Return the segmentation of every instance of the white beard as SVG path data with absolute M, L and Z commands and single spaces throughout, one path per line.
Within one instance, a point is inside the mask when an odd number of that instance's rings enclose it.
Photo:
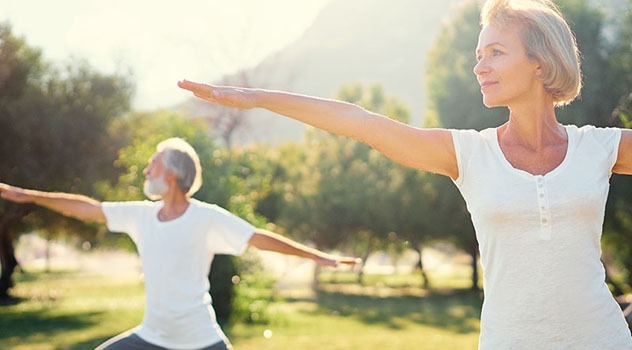
M 145 181 L 143 190 L 145 195 L 152 200 L 159 200 L 166 193 L 168 189 L 168 185 L 165 180 L 163 175 L 159 178 L 152 179 L 148 178 Z

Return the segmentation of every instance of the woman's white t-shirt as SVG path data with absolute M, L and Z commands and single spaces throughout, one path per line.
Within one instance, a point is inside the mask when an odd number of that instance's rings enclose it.
M 142 324 L 135 329 L 136 333 L 146 341 L 165 348 L 188 349 L 199 349 L 226 339 L 216 321 L 210 298 L 208 276 L 211 262 L 215 254 L 241 254 L 247 246 L 248 241 L 256 229 L 247 222 L 218 206 L 191 199 L 189 206 L 183 215 L 173 220 L 160 222 L 157 215 L 163 203 L 146 201 L 138 202 L 107 202 L 102 205 L 110 231 L 127 233 L 135 243 L 142 263 L 146 296 L 144 318 Z
M 498 142 L 497 129 L 487 129 L 480 132 L 472 130 L 453 130 L 452 135 L 457 156 L 459 176 L 455 181 L 467 204 L 476 232 L 484 275 L 485 296 L 481 316 L 480 349 L 540 349 L 588 349 L 613 350 L 632 349 L 632 339 L 621 310 L 605 284 L 605 271 L 600 259 L 601 252 L 600 241 L 611 172 L 616 160 L 621 131 L 614 128 L 605 128 L 566 126 L 568 145 L 566 156 L 559 166 L 545 175 L 536 175 L 514 168 L 504 156 Z

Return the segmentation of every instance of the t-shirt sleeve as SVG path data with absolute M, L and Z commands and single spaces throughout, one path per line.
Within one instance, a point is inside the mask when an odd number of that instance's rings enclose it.
M 142 213 L 147 207 L 147 203 L 143 202 L 104 202 L 102 205 L 102 209 L 106 218 L 107 226 L 110 231 L 126 233 L 135 241 L 136 241 L 138 233 L 138 222 L 142 217 Z
M 473 146 L 474 138 L 478 136 L 478 133 L 474 130 L 468 130 L 450 129 L 453 141 L 457 163 L 458 171 L 458 177 L 452 181 L 459 187 L 464 183 L 464 179 L 467 175 L 467 166 L 470 160 Z
M 612 170 L 617 160 L 620 141 L 621 139 L 621 129 L 612 127 L 604 128 L 589 126 L 582 127 L 583 131 L 590 134 L 598 144 L 602 147 L 606 154 L 606 161 L 608 166 L 608 170 L 612 173 Z
M 209 229 L 208 238 L 207 242 L 209 251 L 215 254 L 222 254 L 239 255 L 243 253 L 247 247 L 248 242 L 254 233 L 256 228 L 248 222 L 224 209 L 214 204 L 211 208 L 213 214 Z

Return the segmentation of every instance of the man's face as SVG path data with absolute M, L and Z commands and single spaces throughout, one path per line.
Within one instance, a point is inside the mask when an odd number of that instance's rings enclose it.
M 163 155 L 160 153 L 153 156 L 149 161 L 149 163 L 143 172 L 145 174 L 146 178 L 143 189 L 146 196 L 153 200 L 158 200 L 168 191 L 169 187 L 165 179 L 166 171 L 163 160 Z

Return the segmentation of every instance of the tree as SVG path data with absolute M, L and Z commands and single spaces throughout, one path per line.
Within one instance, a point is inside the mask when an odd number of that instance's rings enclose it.
M 606 38 L 604 30 L 605 19 L 603 10 L 590 5 L 587 0 L 565 0 L 557 2 L 568 21 L 575 35 L 581 55 L 584 85 L 580 97 L 568 106 L 557 110 L 558 120 L 563 123 L 582 125 L 589 124 L 599 126 L 621 126 L 620 122 L 612 117 L 612 112 L 625 92 L 625 87 L 622 83 L 622 76 L 612 75 L 617 70 L 612 66 L 611 56 L 614 47 L 621 38 L 615 37 L 614 43 Z
M 469 1 L 463 3 L 455 13 L 450 22 L 445 24 L 430 51 L 427 74 L 429 97 L 429 109 L 426 121 L 427 126 L 439 126 L 447 128 L 470 129 L 483 129 L 497 125 L 506 119 L 506 112 L 499 108 L 491 109 L 484 107 L 476 79 L 472 71 L 475 64 L 475 51 L 480 30 L 478 5 L 476 1 Z M 478 248 L 469 214 L 460 194 L 451 181 L 433 175 L 432 182 L 437 193 L 433 228 L 436 234 L 443 234 L 445 239 L 453 241 L 456 245 L 469 253 L 472 260 L 472 289 L 478 289 Z
M 622 272 L 620 278 L 616 278 L 612 276 L 612 269 L 606 269 L 608 281 L 616 294 L 629 293 L 632 287 L 632 246 L 628 244 L 622 244 L 622 242 L 630 242 L 632 239 L 632 204 L 629 198 L 629 194 L 632 193 L 632 182 L 625 176 L 618 176 L 614 175 L 611 180 L 611 188 L 609 193 L 608 204 L 606 208 L 603 240 L 605 245 L 612 254 L 606 256 L 611 264 L 616 264 Z M 613 114 L 618 117 L 626 128 L 632 128 L 632 91 L 621 103 L 615 110 Z
M 632 247 L 628 244 L 622 244 L 622 242 L 630 242 L 632 238 L 632 205 L 629 194 L 632 193 L 632 183 L 628 177 L 614 175 L 611 181 L 611 188 L 606 211 L 606 218 L 604 234 L 604 243 L 612 254 L 611 261 L 618 266 L 622 272 L 620 278 L 611 277 L 610 282 L 620 295 L 630 291 L 632 287 Z M 608 56 L 611 68 L 609 81 L 614 85 L 618 86 L 617 90 L 626 91 L 619 99 L 619 104 L 612 114 L 614 119 L 620 122 L 625 128 L 632 128 L 632 12 L 628 11 L 623 17 L 616 36 L 616 40 L 612 51 Z M 628 3 L 632 7 L 632 0 Z
M 411 184 L 421 173 L 393 162 L 365 144 L 343 137 L 308 128 L 304 142 L 299 148 L 291 144 L 279 148 L 275 158 L 281 166 L 276 171 L 278 184 L 272 193 L 279 193 L 265 203 L 265 211 L 275 213 L 282 227 L 286 228 L 290 234 L 300 240 L 312 242 L 317 248 L 325 250 L 348 249 L 365 259 L 375 250 L 390 247 L 401 249 L 403 241 L 398 223 L 403 222 L 409 232 L 422 236 L 423 232 L 413 224 L 420 214 L 407 206 L 411 201 L 401 199 L 417 196 L 419 187 Z M 387 95 L 379 85 L 352 84 L 340 88 L 336 98 L 360 105 L 372 111 L 406 122 L 410 116 L 407 107 L 394 97 Z
M 9 24 L 1 24 L 0 30 L 0 126 L 3 131 L 3 140 L 0 144 L 0 173 L 3 181 L 21 186 L 50 190 L 80 191 L 89 194 L 95 193 L 91 183 L 113 174 L 103 171 L 103 165 L 111 163 L 116 157 L 116 146 L 108 137 L 108 124 L 129 108 L 132 86 L 123 75 L 104 75 L 95 71 L 84 62 L 72 62 L 63 68 L 56 68 L 43 61 L 40 52 L 29 47 L 24 40 L 13 35 Z M 12 283 L 12 274 L 18 263 L 15 257 L 13 245 L 18 235 L 28 227 L 36 227 L 48 236 L 95 232 L 82 225 L 83 230 L 77 230 L 78 221 L 61 217 L 28 205 L 18 205 L 1 202 L 0 207 L 0 259 L 3 274 L 0 278 L 0 297 L 7 297 Z M 32 212 L 26 220 L 22 220 Z

